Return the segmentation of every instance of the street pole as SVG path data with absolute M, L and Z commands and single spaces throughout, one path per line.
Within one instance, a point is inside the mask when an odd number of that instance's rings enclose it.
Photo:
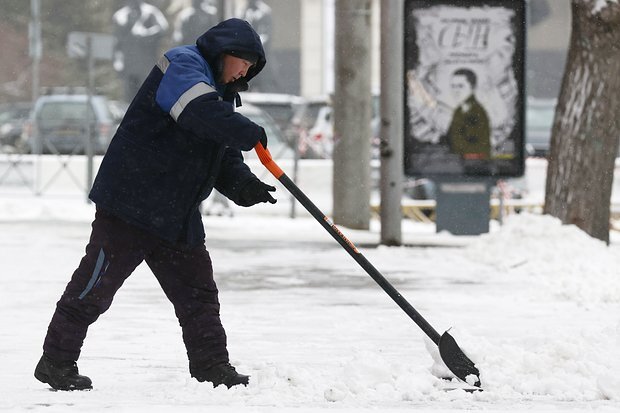
M 403 169 L 403 126 L 404 50 L 403 46 L 404 8 L 403 0 L 381 0 L 381 34 L 380 47 L 381 63 L 380 67 L 381 79 L 381 94 L 380 169 L 380 216 L 381 224 L 380 243 L 386 245 L 402 245 L 401 219 L 402 215 L 401 208 Z
M 33 108 L 39 96 L 40 82 L 40 61 L 42 56 L 41 33 L 41 20 L 40 22 L 41 9 L 40 0 L 31 0 L 31 21 L 29 27 L 29 50 L 32 61 L 32 87 L 31 96 Z M 43 149 L 43 145 L 40 134 L 37 132 L 37 128 L 33 127 L 33 137 L 35 144 L 33 153 L 37 155 L 34 164 L 33 192 L 38 196 L 41 195 L 41 161 L 41 156 Z
M 87 37 L 87 53 L 88 77 L 86 121 L 86 140 L 87 167 L 86 176 L 86 202 L 91 203 L 89 196 L 90 190 L 92 186 L 94 173 L 94 164 L 93 160 L 94 156 L 94 131 L 96 119 L 93 103 L 93 96 L 95 92 L 95 83 L 93 47 L 93 39 L 90 33 Z
M 39 95 L 40 73 L 40 61 L 42 56 L 41 35 L 41 29 L 40 12 L 41 8 L 40 4 L 40 0 L 31 0 L 31 19 L 29 30 L 30 52 L 30 56 L 32 59 L 32 103 L 36 102 Z
M 335 223 L 356 229 L 368 229 L 370 218 L 370 162 L 371 78 L 370 48 L 371 38 L 371 0 L 338 0 L 336 4 L 335 69 L 335 90 L 333 104 L 334 131 L 333 138 L 333 218 Z

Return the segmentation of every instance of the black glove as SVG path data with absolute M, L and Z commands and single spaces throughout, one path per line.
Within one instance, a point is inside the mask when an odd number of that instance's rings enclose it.
M 267 144 L 268 142 L 266 133 L 264 128 L 260 127 L 260 132 L 261 130 L 259 141 L 263 147 L 264 148 L 266 149 L 267 148 Z
M 278 201 L 271 196 L 270 192 L 274 192 L 276 188 L 257 179 L 253 179 L 242 188 L 239 194 L 239 198 L 237 204 L 241 206 L 248 207 L 263 202 L 267 202 L 274 204 Z
M 247 91 L 249 87 L 248 82 L 244 78 L 240 78 L 226 85 L 225 90 L 223 96 L 223 100 L 229 102 L 236 102 L 236 107 L 241 106 L 241 100 L 238 94 L 240 92 Z

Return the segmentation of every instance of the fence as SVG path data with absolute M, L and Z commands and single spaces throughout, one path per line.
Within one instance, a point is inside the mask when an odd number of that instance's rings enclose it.
M 84 195 L 85 199 L 88 190 L 87 179 L 88 159 L 83 155 L 36 155 L 13 153 L 0 153 L 0 193 L 29 193 L 37 195 Z M 538 212 L 543 208 L 547 161 L 540 158 L 530 158 L 526 163 L 526 173 L 523 177 L 509 180 L 507 184 L 523 194 L 520 199 L 502 200 L 498 198 L 491 200 L 492 218 L 515 211 L 525 210 Z M 297 185 L 324 211 L 329 214 L 332 207 L 332 160 L 299 160 Z M 403 198 L 403 216 L 423 222 L 432 222 L 434 207 L 434 200 L 415 200 Z M 612 226 L 620 226 L 620 168 L 620 159 L 616 163 L 614 184 L 612 195 Z M 280 186 L 280 194 L 277 206 L 259 206 L 252 211 L 288 215 L 290 208 L 288 197 L 284 196 L 285 190 Z M 250 159 L 246 161 L 257 176 L 278 187 L 279 183 L 270 177 L 257 159 Z M 277 162 L 288 173 L 294 169 L 293 159 L 284 159 Z M 378 213 L 379 209 L 376 191 L 369 206 L 373 212 Z M 95 173 L 99 166 L 103 156 L 94 156 Z

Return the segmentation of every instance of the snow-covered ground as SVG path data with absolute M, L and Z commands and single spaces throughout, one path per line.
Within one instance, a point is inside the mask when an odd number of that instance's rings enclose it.
M 480 369 L 484 392 L 443 391 L 441 381 L 432 374 L 441 369 L 434 361 L 435 348 L 422 332 L 326 233 L 308 216 L 292 220 L 280 215 L 253 214 L 249 208 L 232 217 L 206 217 L 207 243 L 213 259 L 232 361 L 240 371 L 252 375 L 248 388 L 218 389 L 190 379 L 179 327 L 172 309 L 146 266 L 140 266 L 119 292 L 110 310 L 90 329 L 79 364 L 81 372 L 91 377 L 95 389 L 89 392 L 53 392 L 32 377 L 53 307 L 82 255 L 90 230 L 94 209 L 79 197 L 0 196 L 0 411 L 160 412 L 179 411 L 245 412 L 476 411 L 583 411 L 620 412 L 620 233 L 613 233 L 610 247 L 548 217 L 533 215 L 510 215 L 502 227 L 493 224 L 491 233 L 477 237 L 460 237 L 435 233 L 433 225 L 402 223 L 406 247 L 377 247 L 378 229 L 375 221 L 370 231 L 343 230 L 364 254 L 438 331 L 449 330 Z

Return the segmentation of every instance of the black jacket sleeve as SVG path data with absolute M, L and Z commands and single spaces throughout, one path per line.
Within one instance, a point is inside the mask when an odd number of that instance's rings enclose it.
M 209 94 L 197 98 L 190 102 L 179 117 L 177 121 L 180 127 L 189 131 L 194 135 L 205 139 L 209 139 L 237 150 L 248 151 L 254 148 L 261 136 L 261 127 L 235 111 L 231 103 L 215 99 Z
M 239 195 L 240 191 L 249 181 L 258 179 L 251 171 L 249 167 L 243 162 L 243 158 L 241 152 L 230 148 L 226 148 L 218 178 L 215 184 L 215 188 L 233 202 L 238 203 Z

